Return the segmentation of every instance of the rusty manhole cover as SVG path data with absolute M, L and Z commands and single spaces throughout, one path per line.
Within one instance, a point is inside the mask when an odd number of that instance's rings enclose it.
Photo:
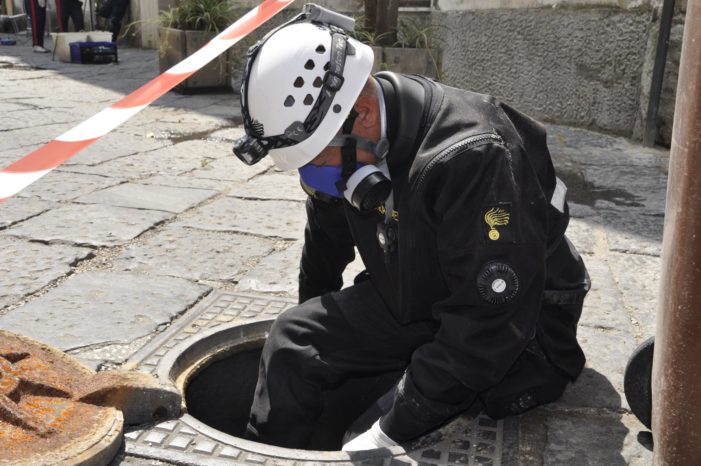
M 123 416 L 119 410 L 110 406 L 98 406 L 81 400 L 88 394 L 94 393 L 91 382 L 96 374 L 65 354 L 33 340 L 0 330 L 0 465 L 106 464 L 115 455 L 121 444 L 122 436 Z

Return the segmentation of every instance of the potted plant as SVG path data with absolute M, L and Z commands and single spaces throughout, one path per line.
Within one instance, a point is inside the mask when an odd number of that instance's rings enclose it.
M 161 72 L 165 71 L 196 51 L 233 22 L 234 14 L 227 0 L 176 0 L 172 7 L 160 13 L 159 18 L 158 38 L 159 44 L 159 64 Z M 228 86 L 228 63 L 227 54 L 223 54 L 208 64 L 177 87 L 182 91 L 188 91 L 197 88 L 205 88 L 224 87 Z
M 355 38 L 373 47 L 375 54 L 375 66 L 372 71 L 387 70 L 425 75 L 440 80 L 439 50 L 437 48 L 438 39 L 435 34 L 435 26 L 421 24 L 418 20 L 406 18 L 399 18 L 398 10 L 399 6 L 399 0 L 363 0 L 364 10 L 364 15 L 356 21 Z

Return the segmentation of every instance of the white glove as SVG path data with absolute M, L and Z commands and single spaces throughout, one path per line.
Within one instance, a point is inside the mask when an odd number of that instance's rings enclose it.
M 368 450 L 380 448 L 387 448 L 398 445 L 382 431 L 379 424 L 379 420 L 377 420 L 369 430 L 356 437 L 341 447 L 343 451 L 355 451 Z

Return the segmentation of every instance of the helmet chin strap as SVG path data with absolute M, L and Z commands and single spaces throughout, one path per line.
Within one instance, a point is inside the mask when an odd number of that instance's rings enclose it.
M 361 149 L 373 154 L 379 162 L 384 160 L 389 150 L 389 141 L 383 137 L 378 142 L 374 142 L 362 137 L 352 134 L 352 129 L 358 114 L 353 108 L 349 114 L 342 127 L 341 134 L 335 136 L 327 146 L 336 147 L 341 147 L 342 163 L 342 175 L 341 179 L 337 184 L 338 191 L 344 194 L 347 189 L 347 183 L 352 174 L 356 171 L 357 165 L 357 150 Z
M 355 170 L 357 163 L 357 153 L 356 144 L 357 142 L 354 138 L 350 137 L 353 126 L 358 114 L 355 109 L 351 109 L 350 113 L 344 122 L 342 128 L 343 140 L 341 145 L 342 167 L 341 179 L 335 184 L 340 193 L 344 193 L 347 188 L 347 181 Z M 338 140 L 335 147 L 338 147 Z M 333 139 L 338 139 L 338 136 Z
M 380 161 L 385 158 L 389 150 L 389 141 L 385 138 L 380 139 L 377 143 L 362 137 L 350 134 L 342 134 L 334 137 L 328 145 L 334 147 L 344 147 L 347 143 L 349 139 L 355 140 L 355 147 L 373 154 Z
M 389 141 L 384 137 L 377 143 L 355 135 L 351 133 L 355 120 L 359 114 L 353 109 L 343 125 L 341 135 L 337 135 L 328 145 L 341 148 L 341 178 L 336 184 L 337 189 L 349 203 L 361 211 L 366 212 L 374 209 L 385 202 L 391 191 L 388 169 L 386 165 L 386 156 L 389 150 Z M 359 148 L 375 155 L 377 159 L 376 163 L 365 165 L 358 169 L 357 152 Z

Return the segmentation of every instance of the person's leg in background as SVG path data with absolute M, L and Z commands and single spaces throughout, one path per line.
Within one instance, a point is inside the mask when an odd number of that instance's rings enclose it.
M 84 24 L 82 8 L 82 3 L 77 0 L 56 0 L 59 17 L 60 30 L 63 32 L 68 32 L 68 22 L 70 18 L 72 20 L 75 31 L 79 31 L 84 30 Z
M 55 3 L 57 19 L 58 31 L 61 32 L 67 32 L 67 24 L 68 18 L 64 12 L 65 8 L 64 3 L 65 0 L 55 0 Z
M 72 19 L 73 18 L 74 25 L 77 31 L 85 30 L 84 18 L 83 9 L 83 2 L 76 0 L 73 2 L 74 6 Z
M 44 47 L 44 36 L 46 17 L 46 0 L 42 0 L 43 6 L 40 5 L 39 0 L 25 0 L 25 11 L 29 14 L 31 21 L 32 36 L 34 49 L 34 52 L 43 53 L 49 52 Z
M 112 38 L 112 42 L 116 42 L 118 38 L 121 31 L 122 25 L 122 21 L 125 14 L 129 5 L 129 0 L 112 0 L 111 5 L 111 17 L 110 15 Z
M 98 23 L 97 24 L 97 29 L 102 30 L 111 30 L 110 20 L 112 12 L 112 0 L 102 0 L 98 5 L 95 12 Z
M 68 31 L 68 17 L 72 20 L 75 31 L 80 31 L 84 30 L 84 24 L 82 4 L 79 0 L 64 0 L 65 18 L 66 24 L 64 30 Z

